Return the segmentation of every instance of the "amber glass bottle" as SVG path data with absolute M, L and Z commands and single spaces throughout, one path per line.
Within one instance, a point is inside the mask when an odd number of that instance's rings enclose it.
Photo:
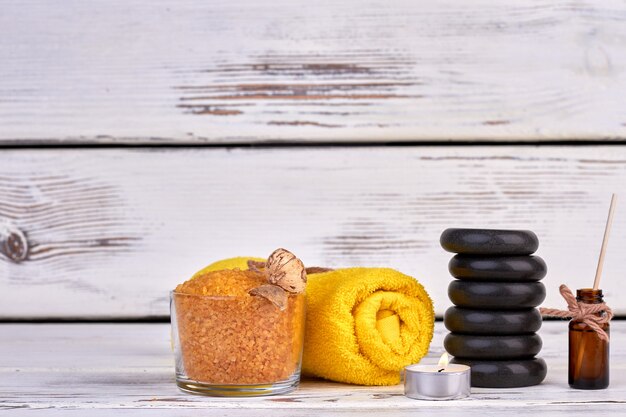
M 569 325 L 569 384 L 572 388 L 581 389 L 603 389 L 609 387 L 609 342 L 601 339 L 596 332 L 580 321 L 572 320 Z M 577 301 L 589 304 L 598 304 L 603 302 L 602 290 L 594 290 L 590 288 L 577 289 Z M 609 323 L 604 323 L 601 327 L 609 334 Z

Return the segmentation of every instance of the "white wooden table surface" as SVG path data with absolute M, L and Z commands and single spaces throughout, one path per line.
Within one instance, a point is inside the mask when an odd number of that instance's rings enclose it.
M 552 415 L 566 415 L 600 412 L 604 415 L 626 415 L 626 321 L 615 321 L 612 325 L 611 387 L 607 390 L 595 391 L 571 390 L 567 384 L 566 322 L 546 322 L 540 332 L 544 342 L 542 356 L 548 361 L 549 371 L 546 380 L 539 386 L 515 389 L 472 389 L 471 398 L 455 401 L 433 402 L 411 400 L 403 396 L 402 386 L 382 387 L 362 387 L 305 379 L 298 390 L 288 395 L 270 397 L 238 399 L 195 396 L 180 392 L 174 382 L 173 360 L 169 342 L 169 324 L 0 324 L 0 413 L 7 412 L 12 415 L 142 415 L 147 414 L 175 416 L 227 415 L 244 416 L 280 416 L 361 415 L 371 413 L 399 416 L 436 412 L 438 417 L 452 415 L 497 415 L 528 412 Z M 446 332 L 441 322 L 437 322 L 435 335 L 427 361 L 433 361 L 442 351 L 442 342 Z

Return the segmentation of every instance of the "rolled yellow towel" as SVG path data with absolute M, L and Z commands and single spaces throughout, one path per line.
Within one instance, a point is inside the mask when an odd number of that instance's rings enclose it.
M 432 301 L 422 286 L 413 278 L 389 268 L 348 268 L 309 276 L 307 288 L 307 317 L 304 350 L 303 373 L 341 382 L 365 385 L 393 385 L 400 383 L 400 372 L 404 366 L 417 362 L 426 355 L 433 335 L 434 315 Z
M 349 268 L 308 275 L 306 325 L 303 364 L 303 373 L 336 381 L 364 385 L 392 385 L 400 383 L 400 372 L 404 366 L 417 362 L 427 353 L 433 335 L 434 313 L 432 302 L 422 285 L 409 276 L 389 268 Z M 210 265 L 196 274 L 223 269 L 239 268 L 247 269 L 247 259 L 264 261 L 260 258 L 239 257 L 220 261 Z

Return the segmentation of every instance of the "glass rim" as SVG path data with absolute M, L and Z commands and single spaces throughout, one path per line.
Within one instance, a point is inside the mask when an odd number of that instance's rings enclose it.
M 251 297 L 257 298 L 249 294 L 241 295 L 210 295 L 192 294 L 180 292 L 176 292 L 176 290 L 170 290 L 169 294 L 171 299 L 175 296 L 181 296 L 194 297 L 206 299 L 223 300 L 247 299 Z M 296 296 L 303 295 L 306 293 L 304 292 L 300 293 L 289 293 L 288 296 Z
M 176 290 L 170 290 L 170 297 L 179 296 L 194 297 L 208 299 L 221 299 L 225 300 L 230 299 L 243 299 L 251 296 L 249 294 L 243 295 L 212 295 L 192 294 L 180 292 L 176 292 Z

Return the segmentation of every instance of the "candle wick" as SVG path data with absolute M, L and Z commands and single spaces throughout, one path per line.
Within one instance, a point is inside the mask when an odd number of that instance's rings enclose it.
M 444 371 L 445 368 L 442 368 L 437 371 L 439 373 L 443 371 Z

